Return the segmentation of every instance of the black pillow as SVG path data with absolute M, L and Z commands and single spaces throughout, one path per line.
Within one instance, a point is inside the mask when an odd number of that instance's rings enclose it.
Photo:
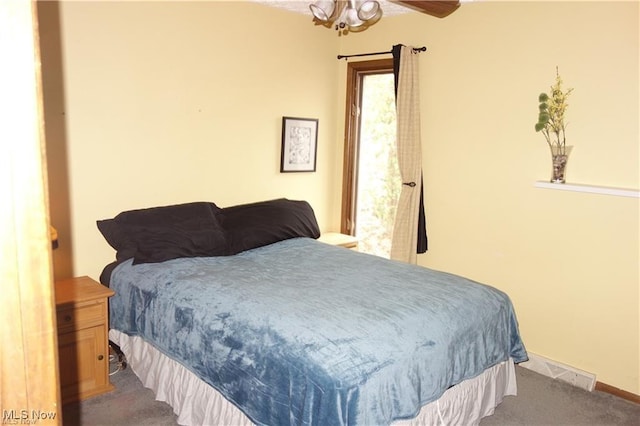
M 158 207 L 122 212 L 112 219 L 96 221 L 98 228 L 109 244 L 117 251 L 115 259 L 119 262 L 134 257 L 134 264 L 161 262 L 181 257 L 216 256 L 223 255 L 227 252 L 225 233 L 218 219 L 221 210 L 212 202 L 195 202 L 184 204 Z
M 116 250 L 116 261 L 121 262 L 134 257 L 137 250 L 137 245 L 134 239 L 129 238 L 120 225 L 117 223 L 115 218 L 113 219 L 97 220 L 97 226 L 99 230 L 108 243 Z
M 312 207 L 305 201 L 295 201 L 282 198 L 273 200 L 222 208 L 222 224 L 227 233 L 228 254 L 230 255 L 295 237 L 307 237 L 316 239 L 321 235 Z

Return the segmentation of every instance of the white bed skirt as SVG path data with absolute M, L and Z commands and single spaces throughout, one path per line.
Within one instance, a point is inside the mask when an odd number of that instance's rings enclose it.
M 144 386 L 154 391 L 157 400 L 165 402 L 171 406 L 178 417 L 177 422 L 182 425 L 207 425 L 211 426 L 226 425 L 240 426 L 253 424 L 240 409 L 226 400 L 217 390 L 207 384 L 185 367 L 163 354 L 141 338 L 129 336 L 116 330 L 111 329 L 109 333 L 110 340 L 119 346 L 126 357 L 128 365 L 139 378 Z M 420 425 L 477 425 L 483 417 L 493 414 L 495 407 L 502 402 L 504 395 L 517 395 L 517 388 L 514 363 L 511 359 L 486 370 L 477 377 L 462 382 L 446 391 L 439 399 L 424 406 L 415 418 L 394 422 L 393 426 Z

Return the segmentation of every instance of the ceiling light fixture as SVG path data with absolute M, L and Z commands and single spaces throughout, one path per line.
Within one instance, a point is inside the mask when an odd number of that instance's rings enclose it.
M 382 9 L 378 1 L 372 0 L 317 0 L 309 6 L 314 17 L 317 22 L 327 27 L 333 27 L 338 31 L 362 31 L 379 20 L 382 15 Z

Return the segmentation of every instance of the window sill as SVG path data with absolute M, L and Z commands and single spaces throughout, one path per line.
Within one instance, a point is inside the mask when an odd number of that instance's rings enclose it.
M 640 191 L 628 189 L 609 187 L 598 186 L 579 184 L 559 184 L 542 181 L 536 181 L 534 184 L 535 187 L 540 188 L 560 190 L 608 195 L 637 198 L 640 198 Z

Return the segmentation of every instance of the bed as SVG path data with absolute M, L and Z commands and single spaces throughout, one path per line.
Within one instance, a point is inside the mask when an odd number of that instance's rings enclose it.
M 180 424 L 343 425 L 431 424 L 477 424 L 482 417 L 492 413 L 505 395 L 516 394 L 514 364 L 528 359 L 511 302 L 505 292 L 461 277 L 317 242 L 319 231 L 312 209 L 306 202 L 281 199 L 219 209 L 215 204 L 203 202 L 124 212 L 112 219 L 98 221 L 98 228 L 116 251 L 116 261 L 106 267 L 100 279 L 117 293 L 110 299 L 110 339 L 121 348 L 133 370 L 158 398 L 173 406 Z

